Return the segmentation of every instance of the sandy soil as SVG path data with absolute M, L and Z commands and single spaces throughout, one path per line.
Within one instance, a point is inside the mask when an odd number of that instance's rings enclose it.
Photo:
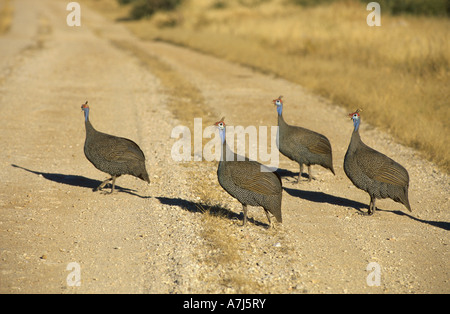
M 373 216 L 362 215 L 368 210 L 368 195 L 354 187 L 343 172 L 343 160 L 353 126 L 343 110 L 289 82 L 186 49 L 159 42 L 142 42 L 118 25 L 83 6 L 81 27 L 67 27 L 65 3 L 56 1 L 14 0 L 15 13 L 11 30 L 0 38 L 0 135 L 2 146 L 0 157 L 1 176 L 0 203 L 0 293 L 379 293 L 450 293 L 449 240 L 449 178 L 434 165 L 422 159 L 419 153 L 396 143 L 394 139 L 363 122 L 360 133 L 366 143 L 404 165 L 410 173 L 410 201 L 413 212 L 390 200 L 378 200 L 379 211 Z M 170 137 L 173 127 L 192 123 L 194 117 L 204 118 L 203 128 L 223 115 L 229 125 L 276 125 L 276 112 L 270 100 L 284 94 L 286 122 L 310 128 L 326 135 L 332 143 L 336 176 L 319 167 L 313 167 L 314 181 L 295 183 L 298 165 L 280 156 L 280 170 L 283 175 L 283 223 L 268 231 L 263 209 L 250 207 L 250 222 L 241 228 L 241 205 L 221 190 L 216 177 L 217 162 L 178 163 L 171 159 L 171 149 L 176 140 Z M 91 122 L 98 130 L 132 139 L 138 143 L 146 155 L 151 185 L 128 175 L 117 179 L 117 192 L 111 195 L 91 191 L 108 175 L 98 171 L 85 158 L 83 148 L 85 133 L 80 105 L 88 100 L 91 107 Z M 231 259 L 219 259 L 217 249 L 205 232 L 204 195 L 220 195 L 207 202 L 228 213 L 218 221 L 223 225 L 220 236 L 234 244 L 235 256 Z M 367 266 L 374 261 L 379 266 L 380 286 L 369 286 L 366 280 L 373 270 Z M 78 277 L 72 277 L 74 264 L 79 266 Z M 79 286 L 73 286 L 73 278 L 81 280 Z M 191 90 L 186 95 L 176 90 Z

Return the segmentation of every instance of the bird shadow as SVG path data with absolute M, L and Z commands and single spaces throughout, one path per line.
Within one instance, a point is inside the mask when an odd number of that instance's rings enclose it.
M 369 209 L 368 205 L 360 202 L 322 192 L 314 191 L 308 191 L 284 187 L 283 188 L 288 194 L 292 196 L 297 197 L 308 200 L 312 202 L 321 203 L 328 203 L 334 205 L 349 207 L 357 210 L 361 214 L 367 213 L 361 209 Z
M 284 177 L 290 177 L 296 180 L 298 179 L 298 176 L 299 172 L 293 172 L 289 170 L 281 168 L 278 168 L 276 172 L 283 178 Z M 309 176 L 307 173 L 303 172 L 301 175 L 301 177 L 310 179 L 309 178 Z
M 377 208 L 377 211 L 383 211 L 392 213 L 401 216 L 406 216 L 411 219 L 422 223 L 429 224 L 429 225 L 449 231 L 450 229 L 450 222 L 440 221 L 434 221 L 421 219 L 413 216 L 405 212 L 399 210 L 395 210 L 391 211 Z
M 322 192 L 311 191 L 307 191 L 283 187 L 283 188 L 289 195 L 312 201 L 312 202 L 327 203 L 340 206 L 348 207 L 356 209 L 361 215 L 366 215 L 369 208 L 368 204 L 363 203 L 345 198 L 336 196 Z M 392 213 L 398 215 L 408 216 L 407 217 L 413 220 L 446 230 L 450 230 L 450 223 L 442 221 L 434 221 L 421 219 L 399 210 L 388 210 L 377 208 L 376 212 L 377 211 Z
M 211 205 L 201 202 L 195 202 L 179 198 L 159 197 L 155 197 L 162 204 L 173 206 L 177 206 L 186 211 L 193 213 L 199 213 L 204 214 L 208 213 L 210 215 L 218 217 L 222 217 L 231 220 L 243 220 L 243 213 L 236 213 L 230 210 L 220 206 L 216 205 Z M 256 220 L 249 216 L 247 222 L 253 224 L 257 226 L 263 226 L 268 227 L 269 225 Z
M 39 175 L 46 179 L 57 183 L 86 188 L 90 188 L 94 191 L 102 182 L 98 180 L 88 178 L 83 176 L 77 175 L 72 175 L 57 173 L 40 172 L 40 171 L 33 170 L 14 164 L 10 165 L 15 168 L 21 169 L 34 174 Z M 134 192 L 138 191 L 131 189 L 126 188 L 116 185 L 115 186 L 116 190 L 143 198 L 148 198 L 150 197 L 140 195 Z

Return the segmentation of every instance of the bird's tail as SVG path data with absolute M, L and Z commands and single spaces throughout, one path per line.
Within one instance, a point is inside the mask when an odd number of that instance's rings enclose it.
M 145 172 L 138 176 L 138 178 L 139 178 L 149 183 L 150 183 L 150 179 L 148 174 L 145 170 Z
M 282 217 L 281 212 L 280 214 L 275 216 L 276 220 L 280 223 L 282 223 Z
M 404 204 L 407 209 L 411 212 L 412 212 L 412 210 L 409 202 L 408 193 L 408 188 L 407 186 L 404 190 L 405 194 L 404 192 L 404 196 L 405 197 L 401 198 L 401 203 Z
M 335 172 L 332 164 L 331 167 L 329 169 L 333 174 L 334 176 L 335 174 Z
M 407 200 L 404 202 L 403 203 L 407 209 L 411 212 L 412 212 L 411 206 L 410 205 L 409 200 Z

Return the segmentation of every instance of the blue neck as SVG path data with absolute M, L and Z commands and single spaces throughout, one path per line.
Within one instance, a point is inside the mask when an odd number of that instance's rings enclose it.
M 226 133 L 225 128 L 223 129 L 219 129 L 219 133 L 221 140 L 222 146 L 225 142 L 225 139 L 226 135 L 225 137 Z
M 360 119 L 353 119 L 354 129 L 355 132 L 358 131 L 360 123 Z
M 277 105 L 277 111 L 279 116 L 283 115 L 282 114 L 282 105 Z
M 89 121 L 89 108 L 85 108 L 83 109 L 85 117 L 85 122 Z

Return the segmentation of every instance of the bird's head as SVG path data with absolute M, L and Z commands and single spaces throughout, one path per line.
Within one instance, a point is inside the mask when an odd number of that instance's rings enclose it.
M 219 120 L 221 121 L 216 122 L 215 125 L 219 130 L 219 135 L 221 139 L 222 143 L 222 145 L 225 141 L 225 130 L 226 126 L 224 121 L 225 117 L 223 117 Z
M 224 121 L 224 117 L 223 117 L 219 120 L 221 121 L 216 122 L 215 125 L 219 130 L 224 130 L 226 126 Z
M 360 121 L 360 112 L 362 112 L 362 109 L 358 109 L 354 112 L 349 114 L 349 116 L 353 122 L 356 131 L 358 129 Z
M 85 121 L 88 121 L 89 109 L 88 101 L 85 102 L 85 103 L 81 105 L 81 108 L 84 113 L 85 117 Z
M 282 99 L 283 96 L 279 96 L 277 99 L 275 99 L 272 101 L 275 106 L 277 107 L 277 111 L 280 116 L 282 113 L 283 102 Z
M 89 109 L 88 101 L 85 102 L 85 103 L 81 105 L 81 109 L 84 111 L 87 109 Z
M 358 109 L 354 112 L 349 114 L 349 116 L 352 120 L 359 119 L 360 119 L 360 112 L 362 112 L 362 109 Z

